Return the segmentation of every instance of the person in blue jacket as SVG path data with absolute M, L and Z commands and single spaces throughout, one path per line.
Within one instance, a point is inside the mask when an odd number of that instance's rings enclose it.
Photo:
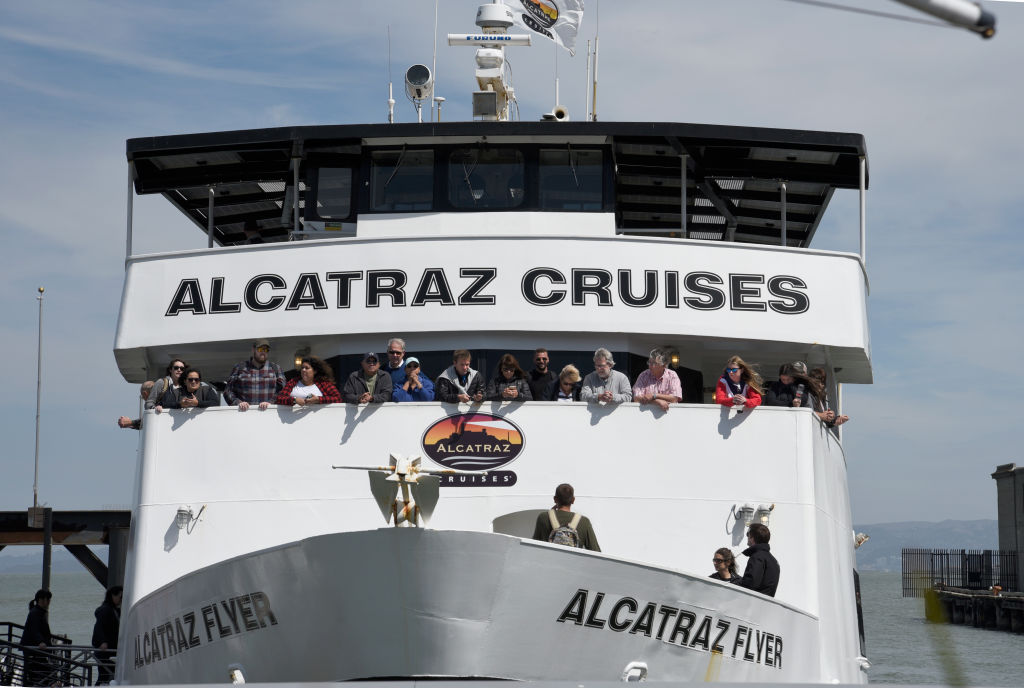
M 419 359 L 409 356 L 405 361 L 403 380 L 401 383 L 395 382 L 393 388 L 392 401 L 398 402 L 421 401 L 433 401 L 435 397 L 433 384 L 429 377 L 421 372 Z

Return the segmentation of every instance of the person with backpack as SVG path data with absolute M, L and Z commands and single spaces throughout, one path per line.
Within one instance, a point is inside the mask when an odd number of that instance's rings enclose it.
M 590 521 L 587 517 L 570 510 L 575 500 L 573 486 L 564 482 L 557 487 L 554 496 L 555 506 L 549 510 L 539 514 L 536 522 L 533 539 L 599 552 L 601 551 Z

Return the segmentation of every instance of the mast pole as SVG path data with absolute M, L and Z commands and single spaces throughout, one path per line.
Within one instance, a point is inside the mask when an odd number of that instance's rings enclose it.
M 595 30 L 593 65 L 593 80 L 591 90 L 591 121 L 597 121 L 596 107 L 597 97 L 598 52 L 599 34 L 599 22 L 600 2 L 598 1 L 596 7 Z
M 590 121 L 590 79 L 591 57 L 591 52 L 590 41 L 588 38 L 587 43 L 586 76 L 585 107 L 586 114 L 585 121 Z
M 438 12 L 438 6 L 439 0 L 435 0 L 434 25 L 433 59 L 431 69 L 431 73 L 433 80 L 434 88 L 434 92 L 437 93 L 437 73 L 436 68 L 437 46 Z M 434 101 L 432 101 L 431 108 L 431 121 L 434 121 Z M 440 122 L 440 105 L 438 104 L 437 122 Z

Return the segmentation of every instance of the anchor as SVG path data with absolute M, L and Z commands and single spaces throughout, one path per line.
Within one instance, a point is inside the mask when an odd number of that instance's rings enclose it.
M 332 465 L 332 469 L 353 470 L 363 470 L 368 472 L 371 492 L 387 523 L 393 523 L 395 527 L 421 527 L 429 521 L 439 498 L 440 475 L 458 474 L 463 475 L 487 475 L 487 471 L 469 471 L 453 469 L 432 470 L 421 468 L 421 455 L 405 457 L 399 454 L 391 453 L 389 466 L 346 466 Z

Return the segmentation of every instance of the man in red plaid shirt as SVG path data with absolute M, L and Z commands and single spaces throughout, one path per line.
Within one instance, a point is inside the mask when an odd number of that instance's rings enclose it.
M 253 344 L 251 358 L 235 365 L 227 381 L 224 396 L 229 405 L 237 405 L 240 411 L 246 411 L 251 404 L 258 404 L 259 410 L 265 410 L 275 399 L 277 395 L 283 388 L 286 382 L 280 367 L 275 363 L 268 361 L 270 342 L 265 339 L 258 339 Z

